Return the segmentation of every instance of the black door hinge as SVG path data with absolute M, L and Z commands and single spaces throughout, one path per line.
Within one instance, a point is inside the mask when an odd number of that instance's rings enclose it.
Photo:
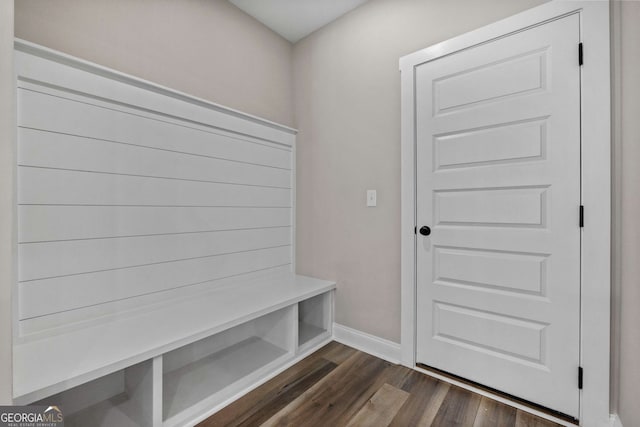
M 583 43 L 579 43 L 578 50 L 579 62 L 579 66 L 582 66 L 584 61 L 583 47 Z
M 579 389 L 583 389 L 583 369 L 582 367 L 578 367 L 578 387 Z
M 417 226 L 415 226 L 414 229 L 414 234 L 417 234 Z
M 584 227 L 584 206 L 582 205 L 580 205 L 579 210 L 579 227 Z

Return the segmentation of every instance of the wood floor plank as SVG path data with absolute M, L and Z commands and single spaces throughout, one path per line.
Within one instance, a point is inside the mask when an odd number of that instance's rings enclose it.
M 497 426 L 504 427 L 515 427 L 517 410 L 514 408 L 501 403 L 487 397 L 482 397 L 477 413 L 473 426 L 474 427 L 493 427 Z
M 321 352 L 304 359 L 300 362 L 223 409 L 197 426 L 202 427 L 232 426 L 249 425 L 259 425 L 246 423 L 258 419 L 262 421 L 267 419 L 289 403 L 338 366 L 337 365 L 321 357 Z
M 402 427 L 419 425 L 420 421 L 427 409 L 428 405 L 432 404 L 431 401 L 439 387 L 440 381 L 416 371 L 411 371 L 400 388 L 409 393 L 409 397 L 393 419 L 389 425 L 393 427 Z M 440 398 L 440 403 L 436 403 L 438 408 L 446 395 L 446 391 Z M 436 410 L 431 418 L 430 423 L 436 415 Z
M 372 356 L 363 353 L 357 352 L 322 380 L 263 424 L 267 427 L 291 425 L 296 426 L 303 425 L 308 426 L 339 425 L 332 421 L 355 403 L 369 387 L 371 382 L 386 368 L 387 362 Z M 370 397 L 373 393 L 365 398 L 365 401 Z
M 426 409 L 417 425 L 420 427 L 430 427 L 433 423 L 451 387 L 450 384 L 444 382 L 440 382 L 437 386 L 432 396 L 427 405 Z
M 402 427 L 408 426 L 477 427 L 555 427 L 559 425 L 476 394 L 399 365 L 395 365 L 336 342 L 332 342 L 212 416 L 198 426 L 205 427 L 232 426 L 292 426 L 319 427 L 357 425 L 369 427 L 387 426 Z
M 515 427 L 560 427 L 560 425 L 551 421 L 541 418 L 521 410 L 517 410 L 515 425 Z
M 453 427 L 457 426 L 464 427 L 468 427 L 472 426 L 481 400 L 481 396 L 470 391 L 458 387 L 452 386 L 449 390 L 436 416 L 431 425 L 434 427 Z
M 368 401 L 380 388 L 386 384 L 400 388 L 406 378 L 411 372 L 408 368 L 398 365 L 387 363 L 385 368 L 376 378 L 372 378 L 366 390 L 362 391 L 354 390 L 353 394 L 355 397 L 350 406 L 343 409 L 342 412 L 335 411 L 328 420 L 332 423 L 331 425 L 339 426 L 347 424 L 361 408 L 365 406 Z
M 388 384 L 384 384 L 350 421 L 346 427 L 367 426 L 385 426 L 390 423 L 409 396 L 407 392 Z
M 410 371 L 406 368 L 398 365 L 394 365 L 372 356 L 359 352 L 350 358 L 328 375 L 325 382 L 317 385 L 318 390 L 311 390 L 307 395 L 300 398 L 301 402 L 294 402 L 267 422 L 266 425 L 295 425 L 342 426 L 346 424 L 375 393 L 381 387 L 387 382 L 391 385 L 400 386 Z
M 242 423 L 238 424 L 239 427 L 248 427 L 260 425 L 274 415 L 292 401 L 302 394 L 314 384 L 320 380 L 329 373 L 337 366 L 332 362 L 327 361 L 325 365 L 321 368 L 302 377 L 292 384 L 284 391 L 269 403 L 269 405 L 256 412 L 251 416 L 245 419 Z
M 334 341 L 324 347 L 324 351 L 322 357 L 338 365 L 339 365 L 349 358 L 351 356 L 357 352 L 355 349 L 342 344 Z

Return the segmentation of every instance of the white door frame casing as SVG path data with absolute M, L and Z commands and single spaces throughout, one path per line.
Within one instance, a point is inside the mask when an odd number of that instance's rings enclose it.
M 581 71 L 582 191 L 581 197 L 585 212 L 582 234 L 581 281 L 581 335 L 580 364 L 584 371 L 584 386 L 580 393 L 580 425 L 592 427 L 610 425 L 609 402 L 610 272 L 610 182 L 610 87 L 609 4 L 608 0 L 584 1 L 555 0 L 481 28 L 400 58 L 401 84 L 401 198 L 401 302 L 402 306 L 401 329 L 402 364 L 415 369 L 416 328 L 416 233 L 416 197 L 415 66 L 577 12 L 580 17 L 580 39 L 584 47 L 584 64 Z

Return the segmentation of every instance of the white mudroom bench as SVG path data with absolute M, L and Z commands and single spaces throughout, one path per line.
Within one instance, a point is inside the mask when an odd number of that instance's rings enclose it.
M 67 426 L 172 426 L 193 425 L 331 341 L 335 282 L 295 274 L 295 130 L 17 39 L 15 46 L 17 114 L 15 255 L 17 270 L 14 297 L 13 391 L 15 404 L 60 405 Z

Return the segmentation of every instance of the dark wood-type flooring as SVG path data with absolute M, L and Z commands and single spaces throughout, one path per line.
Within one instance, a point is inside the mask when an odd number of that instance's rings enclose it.
M 198 427 L 229 426 L 400 426 L 521 427 L 549 427 L 558 425 L 482 396 L 401 366 L 393 364 L 338 343 L 332 342 L 261 386 L 202 422 Z

